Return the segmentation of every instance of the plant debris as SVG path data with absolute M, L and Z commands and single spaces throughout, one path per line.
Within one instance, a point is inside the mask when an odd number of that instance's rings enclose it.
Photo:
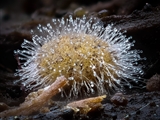
M 89 112 L 97 110 L 98 108 L 102 108 L 102 104 L 101 103 L 104 98 L 106 98 L 106 95 L 102 95 L 104 96 L 101 96 L 90 98 L 85 99 L 77 101 L 72 102 L 66 105 L 68 106 L 65 107 L 73 109 L 76 113 L 79 112 L 81 114 L 87 114 Z
M 35 112 L 39 111 L 53 96 L 59 92 L 59 88 L 60 89 L 67 84 L 68 81 L 67 80 L 64 76 L 60 76 L 62 77 L 58 77 L 54 83 L 49 86 L 45 87 L 44 89 L 40 89 L 36 92 L 31 92 L 25 99 L 24 103 L 20 104 L 20 106 L 16 108 L 10 109 L 6 111 L 0 113 L 0 117 L 14 116 L 21 115 L 30 115 L 34 113 Z

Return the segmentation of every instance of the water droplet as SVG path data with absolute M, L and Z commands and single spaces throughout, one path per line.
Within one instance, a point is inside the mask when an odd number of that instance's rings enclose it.
M 68 80 L 74 80 L 74 77 L 69 77 Z
M 18 74 L 16 73 L 14 73 L 14 76 L 18 76 Z
M 61 92 L 61 89 L 59 87 L 58 91 Z
M 93 86 L 94 88 L 94 83 L 92 82 L 90 82 L 92 88 Z

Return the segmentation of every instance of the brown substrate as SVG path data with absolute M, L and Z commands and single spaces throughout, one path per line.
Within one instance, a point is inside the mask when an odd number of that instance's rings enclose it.
M 20 78 L 14 76 L 15 68 L 20 67 L 17 62 L 17 56 L 14 55 L 14 50 L 19 49 L 24 39 L 31 40 L 30 28 L 35 30 L 38 24 L 44 24 L 49 23 L 52 17 L 61 17 L 66 13 L 70 14 L 70 10 L 71 12 L 75 6 L 80 7 L 81 4 L 85 3 L 85 1 L 81 1 L 79 0 L 72 4 L 72 0 L 68 0 L 68 5 L 64 3 L 62 4 L 62 0 L 57 1 L 56 6 L 50 3 L 46 3 L 42 0 L 37 2 L 37 7 L 29 1 L 23 0 L 23 6 L 19 7 L 20 14 L 14 11 L 8 11 L 8 9 L 1 9 L 2 14 L 0 17 L 0 84 L 0 102 L 2 102 L 0 106 L 2 109 L 8 109 L 7 105 L 11 106 L 15 105 L 17 106 L 24 101 L 24 99 L 28 93 L 24 92 L 24 87 L 20 84 L 14 84 L 12 82 Z M 92 5 L 90 0 L 89 0 L 86 7 L 80 13 L 80 15 L 75 12 L 74 17 L 79 16 L 84 13 L 89 13 L 88 16 L 92 15 L 97 16 L 102 20 L 104 25 L 112 23 L 114 24 L 114 27 L 119 28 L 123 31 L 127 31 L 125 34 L 128 36 L 132 36 L 136 42 L 134 48 L 138 49 L 143 50 L 142 56 L 148 59 L 142 63 L 145 67 L 145 76 L 147 79 L 156 74 L 156 73 L 160 73 L 160 6 L 158 6 L 159 2 L 153 2 L 150 0 L 136 0 L 129 3 L 125 2 L 127 0 L 114 0 L 110 2 L 104 2 L 97 4 Z M 63 109 L 61 104 L 53 106 L 49 112 L 43 114 L 39 114 L 32 116 L 18 116 L 17 118 L 24 119 L 25 118 L 39 120 L 39 119 L 46 120 L 54 119 L 59 120 L 65 120 L 72 119 L 70 120 L 84 119 L 99 120 L 114 119 L 132 120 L 136 119 L 143 120 L 160 120 L 160 92 L 158 92 L 159 89 L 151 89 L 153 88 L 157 88 L 160 79 L 152 77 L 147 83 L 148 87 L 147 89 L 126 89 L 127 95 L 123 96 L 127 102 L 125 102 L 125 106 L 118 106 L 113 103 L 108 99 L 103 102 L 104 109 L 98 110 L 95 112 L 84 116 L 79 114 L 74 114 L 73 110 L 69 109 Z M 18 8 L 14 3 L 11 7 Z M 98 10 L 108 9 L 103 11 L 97 12 Z M 146 4 L 147 1 L 153 5 Z M 44 7 L 49 9 L 39 9 Z M 121 96 L 117 99 L 121 100 Z M 45 3 L 43 5 L 39 2 Z M 29 7 L 36 7 L 31 9 Z M 96 13 L 90 13 L 96 11 Z M 157 90 L 157 92 L 153 92 L 153 91 Z M 146 92 L 151 90 L 152 92 Z M 9 117 L 11 118 L 15 118 L 17 117 Z

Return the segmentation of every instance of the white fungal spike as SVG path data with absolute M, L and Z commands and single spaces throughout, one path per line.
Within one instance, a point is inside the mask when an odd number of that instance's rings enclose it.
M 92 18 L 88 19 L 84 16 L 83 18 L 77 18 L 73 20 L 72 16 L 70 16 L 69 19 L 53 19 L 53 25 L 48 23 L 46 27 L 39 25 L 38 28 L 41 35 L 33 34 L 32 42 L 25 40 L 21 47 L 25 50 L 17 50 L 16 53 L 20 55 L 20 60 L 26 60 L 26 62 L 22 64 L 22 69 L 19 69 L 18 72 L 21 82 L 26 85 L 27 88 L 32 89 L 44 87 L 53 83 L 55 79 L 59 76 L 63 75 L 70 80 L 69 85 L 69 93 L 66 93 L 65 89 L 60 91 L 62 92 L 69 97 L 81 95 L 83 96 L 97 93 L 101 95 L 108 92 L 108 90 L 113 89 L 121 88 L 125 85 L 131 86 L 130 82 L 133 81 L 137 82 L 143 73 L 142 66 L 136 63 L 142 59 L 139 54 L 140 50 L 131 50 L 131 48 L 135 43 L 130 41 L 131 37 L 128 38 L 124 35 L 118 30 L 110 25 L 104 28 L 96 18 Z

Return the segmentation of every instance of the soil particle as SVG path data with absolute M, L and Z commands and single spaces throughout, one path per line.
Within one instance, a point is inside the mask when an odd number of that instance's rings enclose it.
M 156 74 L 155 75 L 151 77 L 148 81 L 146 86 L 147 90 L 152 91 L 160 91 L 160 75 Z
M 122 105 L 120 106 L 126 106 L 128 102 L 128 101 L 122 93 L 117 93 L 111 98 L 111 102 L 118 106 Z

